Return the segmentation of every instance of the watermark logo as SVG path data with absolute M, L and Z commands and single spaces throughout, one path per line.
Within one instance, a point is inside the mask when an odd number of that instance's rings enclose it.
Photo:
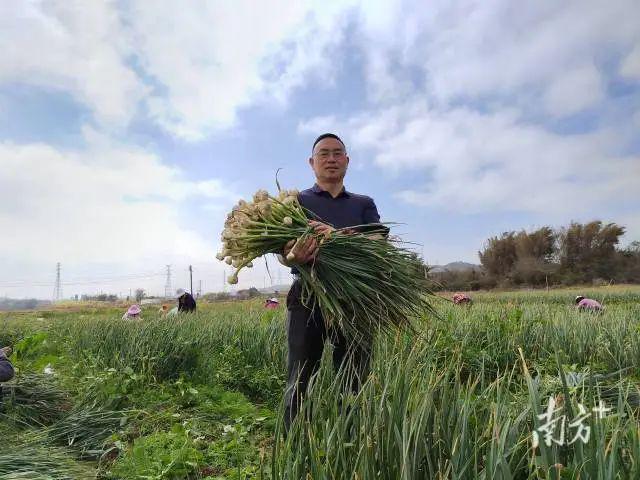
M 560 415 L 563 409 L 561 406 L 557 408 L 555 398 L 550 395 L 547 407 L 545 412 L 536 416 L 543 422 L 532 434 L 532 442 L 533 448 L 538 448 L 541 438 L 549 448 L 552 444 L 563 445 L 570 445 L 579 440 L 586 444 L 589 440 L 591 427 L 583 423 L 593 412 L 598 420 L 605 418 L 607 413 L 612 409 L 606 407 L 604 401 L 600 400 L 598 406 L 592 408 L 590 413 L 582 404 L 578 403 L 578 412 L 576 416 L 569 421 L 566 415 Z

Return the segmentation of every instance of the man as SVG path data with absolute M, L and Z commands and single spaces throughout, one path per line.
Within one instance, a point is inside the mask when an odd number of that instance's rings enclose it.
M 598 301 L 591 299 L 586 298 L 580 295 L 576 297 L 575 302 L 578 310 L 585 311 L 594 312 L 598 312 L 602 311 L 603 307 Z
M 196 304 L 195 300 L 191 294 L 187 292 L 183 289 L 179 289 L 176 294 L 178 301 L 178 313 L 196 312 Z
M 367 364 L 366 353 L 348 344 L 342 332 L 336 329 L 328 331 L 319 309 L 310 309 L 311 305 L 303 305 L 301 301 L 302 288 L 300 280 L 296 278 L 287 296 L 288 322 L 288 375 L 285 396 L 285 426 L 287 430 L 297 414 L 311 376 L 317 370 L 326 338 L 334 344 L 333 363 L 337 370 L 348 358 L 352 360 L 356 369 L 363 373 Z M 311 188 L 303 191 L 297 196 L 300 204 L 310 210 L 318 219 L 308 221 L 318 234 L 330 235 L 333 230 L 359 225 L 378 223 L 380 219 L 375 203 L 370 197 L 349 192 L 345 188 L 343 182 L 349 162 L 345 145 L 336 134 L 326 133 L 318 137 L 313 144 L 309 163 L 316 177 L 316 184 Z M 303 265 L 314 261 L 319 249 L 316 239 L 310 238 L 294 250 L 295 258 L 286 264 L 293 267 L 292 274 L 297 275 L 296 265 Z M 290 252 L 295 242 L 290 242 L 284 249 L 284 258 Z

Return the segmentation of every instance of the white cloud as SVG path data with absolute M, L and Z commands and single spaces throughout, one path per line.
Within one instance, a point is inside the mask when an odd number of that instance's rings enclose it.
M 274 0 L 267 2 L 176 3 L 167 0 L 160 2 L 135 1 L 130 3 L 53 1 L 48 3 L 9 1 L 0 5 L 0 44 L 5 46 L 0 62 L 0 83 L 20 82 L 70 93 L 93 112 L 98 121 L 110 127 L 126 126 L 142 105 L 155 122 L 172 134 L 188 140 L 201 140 L 210 134 L 233 125 L 239 109 L 260 101 L 274 100 L 285 104 L 290 91 L 314 77 L 327 84 L 335 77 L 336 65 L 324 65 L 325 56 L 341 42 L 349 3 L 322 6 Z
M 113 125 L 128 121 L 136 111 L 137 103 L 144 95 L 146 88 L 125 61 L 134 51 L 123 29 L 114 4 L 106 2 L 27 2 L 10 0 L 0 4 L 0 43 L 3 53 L 0 57 L 0 84 L 17 82 L 40 86 L 49 89 L 70 92 L 79 102 L 88 106 L 96 115 L 98 121 Z
M 640 158 L 615 155 L 615 147 L 620 138 L 614 129 L 583 135 L 559 135 L 539 126 L 520 122 L 515 112 L 480 113 L 467 108 L 440 110 L 429 109 L 426 104 L 415 101 L 408 104 L 362 113 L 337 126 L 346 132 L 353 146 L 361 152 L 371 151 L 376 165 L 384 170 L 399 173 L 424 172 L 430 179 L 425 184 L 412 186 L 396 195 L 409 204 L 466 213 L 509 211 L 570 215 L 635 200 L 640 182 Z M 315 125 L 320 119 L 311 121 L 309 125 Z
M 640 80 L 640 41 L 628 54 L 624 59 L 621 65 L 620 70 L 620 74 L 625 77 L 636 80 Z
M 194 263 L 196 284 L 202 278 L 205 291 L 219 291 L 222 287 L 223 270 L 230 274 L 229 267 L 214 258 L 220 246 L 219 238 L 226 214 L 241 195 L 233 190 L 233 185 L 219 179 L 189 180 L 180 168 L 167 165 L 156 155 L 136 147 L 116 143 L 86 128 L 87 147 L 75 150 L 63 150 L 43 144 L 26 144 L 0 143 L 0 225 L 0 262 L 3 266 L 0 276 L 0 293 L 13 296 L 34 295 L 46 298 L 52 293 L 53 270 L 56 262 L 62 262 L 64 271 L 65 295 L 99 290 L 126 294 L 129 288 L 145 287 L 151 294 L 162 294 L 164 282 L 164 264 L 173 264 L 174 286 L 188 286 L 186 266 Z M 237 289 L 271 284 L 262 261 L 256 262 L 256 268 L 242 272 Z M 203 213 L 211 227 L 205 235 L 189 227 L 194 222 L 185 212 L 193 213 L 196 203 L 204 204 Z M 270 267 L 275 279 L 289 280 L 286 269 L 279 267 L 271 260 Z
M 640 27 L 636 19 L 637 3 L 632 0 L 618 0 L 605 5 L 598 1 L 540 2 L 516 5 L 507 0 L 492 2 L 471 1 L 453 2 L 405 2 L 402 9 L 388 8 L 385 12 L 362 10 L 363 20 L 359 37 L 368 62 L 368 82 L 374 102 L 406 95 L 407 85 L 424 84 L 424 94 L 432 102 L 447 104 L 465 99 L 502 98 L 513 105 L 518 98 L 530 101 L 555 83 L 558 89 L 569 81 L 566 77 L 604 58 L 611 52 L 624 52 L 640 41 Z M 588 73 L 586 98 L 591 98 L 598 83 L 592 79 L 594 73 Z M 576 100 L 581 92 L 572 92 L 573 99 L 569 105 L 575 108 L 583 104 L 592 104 L 584 100 Z
M 168 1 L 157 3 L 151 9 L 148 2 L 137 2 L 127 15 L 138 49 L 137 55 L 143 69 L 161 86 L 148 100 L 151 115 L 167 130 L 188 140 L 199 140 L 212 131 L 229 127 L 234 124 L 238 110 L 266 97 L 272 97 L 284 103 L 290 90 L 303 82 L 307 75 L 333 77 L 333 66 L 321 64 L 326 50 L 340 42 L 340 30 L 344 22 L 333 17 L 341 10 L 341 6 L 328 7 L 314 11 L 300 3 L 278 0 L 269 2 L 198 3 L 198 8 L 185 8 L 185 4 Z
M 561 76 L 553 81 L 548 88 L 544 99 L 546 108 L 549 113 L 555 116 L 566 116 L 579 112 L 600 102 L 605 98 L 603 81 L 600 74 L 593 64 L 583 66 L 567 71 Z
M 164 129 L 187 140 L 199 140 L 219 130 L 234 126 L 240 108 L 273 100 L 285 106 L 292 90 L 315 80 L 321 88 L 331 86 L 343 64 L 345 49 L 357 46 L 363 51 L 367 90 L 372 102 L 403 102 L 419 89 L 433 102 L 446 104 L 461 98 L 503 97 L 507 98 L 546 95 L 552 114 L 573 113 L 598 101 L 602 87 L 592 65 L 608 51 L 631 52 L 620 67 L 622 75 L 635 76 L 640 29 L 633 13 L 638 8 L 633 0 L 620 0 L 606 4 L 596 1 L 517 5 L 505 0 L 494 2 L 432 2 L 426 7 L 420 2 L 364 2 L 360 1 L 293 3 L 284 1 L 216 3 L 154 2 L 21 2 L 14 0 L 0 5 L 0 43 L 6 47 L 0 61 L 0 83 L 23 82 L 70 92 L 94 112 L 98 120 L 112 126 L 126 125 L 141 107 Z M 582 87 L 567 88 L 577 79 Z
M 0 238 L 1 255 L 15 264 L 34 264 L 46 269 L 61 260 L 67 269 L 80 269 L 86 264 L 117 265 L 118 271 L 128 273 L 148 270 L 177 260 L 181 263 L 193 261 L 207 261 L 213 264 L 218 236 L 207 238 L 183 225 L 186 219 L 181 213 L 184 202 L 192 196 L 215 199 L 229 207 L 234 197 L 217 179 L 198 182 L 189 181 L 179 169 L 165 165 L 154 155 L 136 148 L 105 142 L 100 144 L 90 143 L 86 149 L 73 151 L 56 149 L 42 144 L 19 145 L 8 143 L 0 143 L 0 231 L 11 233 Z M 3 269 L 2 276 L 9 278 L 20 278 L 20 274 Z M 224 216 L 222 212 L 213 222 L 221 224 Z

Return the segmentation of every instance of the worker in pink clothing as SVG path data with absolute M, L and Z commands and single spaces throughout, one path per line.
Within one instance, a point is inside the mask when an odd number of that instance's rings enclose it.
M 602 306 L 598 301 L 591 299 L 586 298 L 583 296 L 576 296 L 575 303 L 578 309 L 578 310 L 596 312 L 604 310 Z
M 141 309 L 137 304 L 136 306 L 135 304 L 130 306 L 128 310 L 123 314 L 122 319 L 125 320 L 131 320 L 140 319 Z
M 459 305 L 470 305 L 472 302 L 472 300 L 467 294 L 458 292 L 453 295 L 453 303 Z
M 277 298 L 273 297 L 266 300 L 264 307 L 268 309 L 275 309 L 279 307 L 279 302 Z

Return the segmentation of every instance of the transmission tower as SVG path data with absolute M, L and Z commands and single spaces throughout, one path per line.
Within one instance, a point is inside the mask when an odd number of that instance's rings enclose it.
M 171 265 L 166 265 L 167 273 L 166 273 L 165 294 L 165 298 L 169 298 L 173 296 L 173 291 L 171 277 Z
M 62 294 L 61 275 L 61 265 L 59 261 L 56 265 L 56 280 L 54 290 L 53 297 L 55 301 L 59 301 L 62 297 L 63 293 Z

